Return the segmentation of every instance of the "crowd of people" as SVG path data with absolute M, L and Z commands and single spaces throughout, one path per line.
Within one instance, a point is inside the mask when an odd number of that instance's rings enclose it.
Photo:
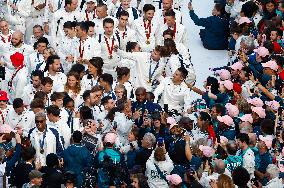
M 71 188 L 75 187 L 98 188 L 126 187 L 141 188 L 232 188 L 236 187 L 243 188 L 282 188 L 284 175 L 284 104 L 284 59 L 283 55 L 284 2 L 273 0 L 216 0 L 210 17 L 200 18 L 195 13 L 191 1 L 188 5 L 189 15 L 195 24 L 205 28 L 200 30 L 200 36 L 203 46 L 210 50 L 228 50 L 228 65 L 212 68 L 212 74 L 204 78 L 204 89 L 195 87 L 196 76 L 188 47 L 188 29 L 184 25 L 184 20 L 181 10 L 186 2 L 169 0 L 156 1 L 119 0 L 106 1 L 82 0 L 8 0 L 1 2 L 0 11 L 0 158 L 0 187 L 32 188 Z M 191 96 L 194 92 L 200 95 L 199 99 L 193 101 Z

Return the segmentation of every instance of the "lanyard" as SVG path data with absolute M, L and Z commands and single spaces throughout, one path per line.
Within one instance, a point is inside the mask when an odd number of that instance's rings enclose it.
M 147 26 L 145 20 L 144 22 L 144 27 L 147 40 L 146 42 L 149 42 L 149 40 L 151 33 L 151 21 L 148 21 L 148 22 Z
M 89 20 L 89 16 L 87 10 L 85 10 L 86 18 L 88 22 Z M 94 9 L 93 13 L 94 11 L 93 15 L 93 19 L 96 18 L 96 14 Z M 96 7 L 95 8 L 96 10 Z
M 154 68 L 153 73 L 152 70 L 152 59 L 150 59 L 150 63 L 149 74 L 149 83 L 151 83 L 152 79 L 153 76 L 159 65 L 159 61 Z
M 3 124 L 5 124 L 5 119 L 2 111 L 0 109 L 0 113 Z
M 173 31 L 174 33 L 174 40 L 176 36 L 176 22 L 174 25 Z M 170 29 L 172 30 L 173 29 L 169 28 Z
M 1 39 L 5 44 L 6 42 L 5 38 L 1 35 L 0 36 L 1 36 Z M 11 40 L 11 35 L 9 35 L 8 38 L 8 42 L 12 41 Z
M 42 140 L 40 139 L 39 143 L 40 145 L 40 149 L 43 150 L 44 148 L 44 142 L 46 135 L 46 129 L 43 134 L 43 139 Z
M 112 59 L 112 54 L 114 47 L 114 36 L 112 39 L 112 43 L 110 48 L 108 40 L 106 36 L 104 36 L 107 47 L 109 54 L 109 58 Z
M 124 40 L 127 34 L 127 28 L 125 28 L 125 30 L 122 34 L 122 37 Z M 121 35 L 119 33 L 119 30 L 117 30 L 116 33 L 117 35 Z
M 18 68 L 12 76 L 10 81 L 8 83 L 9 91 L 13 90 L 12 89 L 12 84 L 13 80 L 17 74 L 24 66 L 22 65 L 23 66 L 19 66 Z
M 80 58 L 83 58 L 84 50 L 84 41 L 80 41 L 80 42 L 79 48 Z
M 58 5 L 57 9 L 60 9 L 62 4 L 61 0 L 58 0 Z

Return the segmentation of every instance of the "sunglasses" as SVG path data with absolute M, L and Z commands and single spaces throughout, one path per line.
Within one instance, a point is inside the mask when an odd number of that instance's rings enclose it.
M 42 123 L 46 120 L 35 120 L 35 123 Z

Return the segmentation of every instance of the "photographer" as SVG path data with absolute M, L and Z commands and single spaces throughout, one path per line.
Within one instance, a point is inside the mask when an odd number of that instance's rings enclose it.
M 164 144 L 160 146 L 158 144 L 156 148 L 153 152 L 150 157 L 147 161 L 146 166 L 146 175 L 148 178 L 148 183 L 150 187 L 151 188 L 169 187 L 168 186 L 166 176 L 170 174 L 174 167 L 173 162 L 166 151 L 165 146 Z

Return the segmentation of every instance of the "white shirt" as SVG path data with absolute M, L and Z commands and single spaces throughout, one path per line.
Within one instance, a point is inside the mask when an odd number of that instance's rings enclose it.
M 175 85 L 172 81 L 172 77 L 165 77 L 157 87 L 154 92 L 155 98 L 154 102 L 156 103 L 160 94 L 162 94 L 162 95 L 163 104 L 168 104 L 168 109 L 171 110 L 176 110 L 180 113 L 187 110 L 190 106 L 191 102 L 190 95 L 190 91 L 185 83 L 183 82 L 179 85 Z
M 9 29 L 9 31 L 8 35 L 4 35 L 1 31 L 0 34 L 0 43 L 2 43 L 8 45 L 10 44 L 12 37 L 12 35 L 14 31 L 13 31 Z
M 46 76 L 50 77 L 53 81 L 53 85 L 52 92 L 64 92 L 64 88 L 65 84 L 67 81 L 67 77 L 64 73 L 60 72 L 58 72 L 53 76 L 48 73 L 49 72 L 44 72 L 44 76 Z
M 254 178 L 255 164 L 255 156 L 253 151 L 249 148 L 245 151 L 245 154 L 243 154 L 243 167 L 249 172 L 251 179 Z M 242 151 L 238 151 L 237 154 L 238 155 L 240 155 L 240 152 Z

